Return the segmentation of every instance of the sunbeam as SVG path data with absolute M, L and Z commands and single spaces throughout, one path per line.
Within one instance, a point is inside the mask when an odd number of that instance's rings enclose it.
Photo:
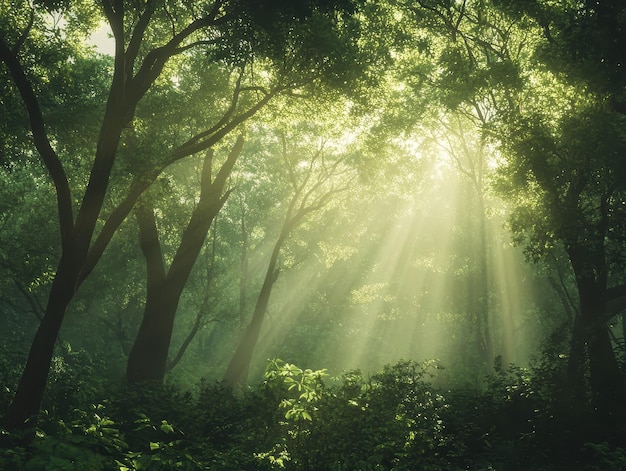
M 490 197 L 484 201 L 477 199 L 465 175 L 459 172 L 443 152 L 439 154 L 425 171 L 429 177 L 422 180 L 419 187 L 400 196 L 380 195 L 376 203 L 365 208 L 360 237 L 354 238 L 355 227 L 332 229 L 328 236 L 348 244 L 333 250 L 328 237 L 320 237 L 306 262 L 293 267 L 282 275 L 275 290 L 267 322 L 263 329 L 255 362 L 256 376 L 260 374 L 267 358 L 278 357 L 315 367 L 325 367 L 336 373 L 354 369 L 372 371 L 401 359 L 425 360 L 438 359 L 446 368 L 445 377 L 453 376 L 455 371 L 491 368 L 496 360 L 504 364 L 528 361 L 528 331 L 524 325 L 533 308 L 524 260 L 518 250 L 512 246 L 503 223 L 506 209 L 502 202 Z M 485 229 L 485 248 L 480 250 L 477 230 L 482 219 Z M 486 358 L 479 355 L 481 344 L 490 346 Z M 486 323 L 480 331 L 473 330 L 478 318 Z M 475 283 L 484 278 L 484 285 Z

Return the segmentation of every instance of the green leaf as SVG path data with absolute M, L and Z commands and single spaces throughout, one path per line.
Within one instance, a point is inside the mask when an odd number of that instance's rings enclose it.
M 168 433 L 174 433 L 174 429 L 173 428 L 167 421 L 163 420 L 160 428 L 163 432 Z

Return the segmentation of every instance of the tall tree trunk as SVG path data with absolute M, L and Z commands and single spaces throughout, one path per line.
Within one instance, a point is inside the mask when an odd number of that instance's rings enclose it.
M 170 372 L 175 367 L 179 364 L 188 348 L 200 330 L 211 321 L 217 321 L 217 319 L 208 320 L 208 315 L 211 311 L 210 307 L 211 303 L 211 293 L 213 290 L 213 285 L 212 281 L 214 277 L 216 255 L 217 235 L 217 222 L 213 223 L 211 250 L 210 255 L 210 262 L 207 267 L 206 272 L 207 279 L 204 291 L 205 291 L 202 303 L 197 312 L 195 320 L 190 330 L 180 346 L 173 359 L 169 361 L 166 368 L 166 372 Z
M 248 267 L 249 262 L 248 257 L 248 252 L 249 244 L 247 231 L 245 221 L 245 205 L 243 201 L 241 201 L 241 218 L 240 222 L 242 247 L 240 261 L 239 299 L 239 326 L 242 333 L 244 327 L 247 304 Z
M 38 328 L 32 343 L 25 368 L 18 385 L 16 393 L 3 422 L 4 427 L 10 430 L 26 429 L 29 425 L 29 420 L 39 412 L 44 393 L 56 341 L 68 306 L 75 292 L 75 285 L 79 270 L 68 261 L 68 257 L 63 257 L 60 262 L 58 271 L 52 286 L 45 313 Z
M 473 341 L 481 367 L 488 369 L 493 366 L 493 350 L 490 327 L 489 284 L 487 260 L 487 234 L 485 210 L 482 186 L 478 183 L 474 183 L 474 187 L 477 207 L 476 212 L 479 221 L 471 218 L 472 227 L 476 227 L 475 236 L 471 243 L 472 251 L 471 259 L 475 265 L 475 270 L 470 279 L 470 298 L 473 326 Z
M 623 394 L 624 390 L 619 365 L 615 356 L 611 340 L 608 329 L 608 326 L 604 325 L 594 330 L 591 334 L 587 346 L 589 352 L 590 370 L 590 376 L 592 392 L 597 405 L 604 409 L 609 408 L 613 405 L 623 402 Z
M 246 384 L 253 353 L 258 341 L 263 323 L 267 310 L 272 289 L 279 275 L 279 271 L 276 267 L 279 253 L 284 239 L 285 238 L 281 235 L 275 245 L 271 256 L 270 261 L 259 296 L 258 296 L 253 315 L 235 352 L 228 365 L 225 373 L 223 377 L 223 382 L 226 387 L 232 387 Z
M 161 382 L 166 374 L 167 360 L 177 307 L 188 278 L 204 243 L 212 222 L 229 196 L 229 192 L 223 193 L 223 189 L 243 146 L 243 138 L 240 136 L 214 181 L 212 181 L 212 152 L 207 153 L 203 164 L 200 199 L 191 217 L 166 276 L 159 242 L 157 229 L 152 208 L 139 208 L 137 213 L 140 230 L 141 245 L 147 265 L 147 295 L 144 315 L 135 342 L 128 358 L 126 376 L 128 382 L 151 381 Z
M 613 350 L 607 326 L 603 321 L 605 309 L 605 289 L 592 279 L 579 278 L 577 282 L 580 300 L 580 314 L 575 323 L 570 350 L 568 369 L 568 381 L 575 397 L 582 398 L 584 393 L 584 376 L 586 359 L 588 362 L 591 392 L 593 400 L 597 406 L 604 409 L 615 403 L 622 396 L 624 388 L 618 363 Z
M 94 230 L 100 214 L 109 182 L 109 178 L 123 127 L 125 123 L 121 116 L 123 105 L 111 99 L 108 104 L 100 134 L 95 159 L 81 204 L 74 223 L 70 195 L 70 187 L 60 161 L 51 146 L 43 129 L 37 130 L 37 126 L 43 127 L 43 121 L 38 124 L 34 121 L 33 133 L 39 151 L 48 166 L 57 190 L 59 219 L 61 230 L 62 253 L 52 285 L 45 312 L 31 345 L 26 365 L 13 400 L 3 421 L 5 427 L 10 430 L 17 430 L 29 427 L 29 421 L 39 412 L 43 397 L 56 342 L 66 311 L 82 280 L 80 276 L 86 262 Z M 33 113 L 38 114 L 37 121 L 41 119 L 37 103 L 29 105 L 28 96 L 25 100 L 27 105 L 37 108 Z M 117 90 L 114 84 L 111 90 Z
M 215 2 L 209 12 L 201 18 L 196 19 L 176 34 L 162 47 L 154 50 L 141 61 L 137 61 L 144 34 L 151 20 L 155 5 L 151 1 L 128 37 L 125 30 L 124 8 L 117 3 L 103 2 L 103 10 L 115 38 L 115 52 L 113 74 L 90 175 L 78 212 L 74 220 L 74 202 L 66 171 L 47 134 L 46 125 L 35 90 L 18 57 L 20 49 L 33 26 L 32 20 L 17 44 L 10 45 L 4 37 L 0 37 L 0 61 L 6 65 L 24 103 L 34 144 L 55 187 L 62 247 L 62 253 L 52 285 L 45 313 L 31 346 L 27 362 L 14 399 L 3 421 L 5 427 L 11 429 L 24 428 L 28 420 L 39 411 L 56 341 L 67 309 L 78 288 L 97 263 L 111 238 L 142 192 L 160 172 L 162 168 L 149 173 L 145 183 L 132 188 L 130 193 L 109 217 L 93 246 L 92 241 L 109 185 L 109 180 L 123 128 L 132 121 L 136 106 L 160 75 L 170 57 L 179 53 L 179 45 L 196 32 L 213 25 L 222 20 L 219 16 L 223 2 Z M 238 80 L 231 108 L 211 133 L 202 133 L 176 149 L 171 158 L 172 162 L 210 147 L 265 105 L 278 91 L 267 93 L 248 109 L 233 116 L 241 89 Z
M 126 374 L 128 382 L 151 381 L 162 381 L 166 371 L 167 360 L 179 295 L 171 286 L 163 285 L 154 286 L 153 294 L 147 297 L 143 318 L 136 338 L 128 358 Z
M 479 207 L 479 230 L 478 253 L 477 255 L 479 267 L 479 290 L 478 294 L 479 318 L 480 319 L 479 326 L 480 340 L 482 348 L 482 362 L 489 368 L 493 366 L 493 349 L 490 325 L 489 281 L 489 276 L 487 262 L 487 252 L 488 248 L 487 239 L 487 223 L 486 219 L 484 198 L 481 190 L 478 193 Z
M 238 346 L 226 369 L 223 379 L 224 386 L 230 387 L 246 384 L 253 353 L 258 340 L 266 313 L 272 289 L 279 275 L 277 267 L 278 256 L 283 244 L 293 229 L 297 227 L 307 215 L 322 208 L 329 202 L 333 195 L 346 190 L 350 186 L 335 187 L 334 183 L 324 190 L 324 185 L 332 178 L 342 160 L 338 160 L 329 166 L 322 165 L 324 175 L 319 175 L 317 179 L 313 180 L 315 163 L 322 160 L 323 145 L 317 149 L 311 161 L 307 171 L 300 182 L 291 168 L 292 163 L 287 152 L 287 143 L 284 135 L 281 135 L 283 157 L 287 166 L 294 192 L 289 203 L 284 222 L 271 254 L 269 263 L 262 287 L 257 300 L 251 321 L 246 329 Z M 243 223 L 242 230 L 246 230 Z
M 624 349 L 625 348 L 626 350 L 626 313 L 622 313 L 621 316 L 622 339 L 622 344 Z

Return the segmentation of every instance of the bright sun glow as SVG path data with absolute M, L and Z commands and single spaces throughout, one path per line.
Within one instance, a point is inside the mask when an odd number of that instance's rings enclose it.
M 96 48 L 96 51 L 100 53 L 105 55 L 114 56 L 115 52 L 115 40 L 113 39 L 111 30 L 108 24 L 102 23 L 99 28 L 95 31 L 93 33 L 88 40 L 88 43 Z
M 488 200 L 484 194 L 478 197 L 472 183 L 442 146 L 435 146 L 435 158 L 430 159 L 419 188 L 399 199 L 384 195 L 364 213 L 371 221 L 357 245 L 344 246 L 341 254 L 331 257 L 326 253 L 320 261 L 332 276 L 336 264 L 347 264 L 343 281 L 330 289 L 324 287 L 333 282 L 320 274 L 319 268 L 304 268 L 293 275 L 286 274 L 273 295 L 272 307 L 262 334 L 256 361 L 260 370 L 267 358 L 276 356 L 275 345 L 301 325 L 311 323 L 308 302 L 321 296 L 317 290 L 326 290 L 324 297 L 342 305 L 326 319 L 331 338 L 319 340 L 319 357 L 302 360 L 314 367 L 327 367 L 336 372 L 357 368 L 372 371 L 401 358 L 418 360 L 439 359 L 444 364 L 471 369 L 482 361 L 492 363 L 498 355 L 504 363 L 527 361 L 525 322 L 532 307 L 524 280 L 524 262 L 517 249 L 512 247 L 503 224 L 502 209 L 487 211 L 487 207 L 500 206 L 501 202 Z M 419 161 L 420 143 L 408 140 L 402 147 Z M 481 359 L 473 353 L 481 342 L 487 345 L 488 357 Z M 472 330 L 478 319 L 483 319 L 480 333 Z M 480 227 L 484 228 L 484 249 L 480 244 Z M 297 355 L 297 350 L 288 350 L 279 355 Z M 319 246 L 321 252 L 331 246 L 322 241 Z

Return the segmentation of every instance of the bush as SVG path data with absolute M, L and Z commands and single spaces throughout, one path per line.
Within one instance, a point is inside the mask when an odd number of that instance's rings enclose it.
M 429 363 L 423 365 L 403 360 L 366 380 L 358 371 L 347 372 L 334 387 L 325 386 L 325 371 L 303 370 L 293 365 L 274 361 L 266 373 L 266 387 L 275 393 L 282 393 L 277 406 L 286 412 L 279 422 L 283 432 L 271 451 L 259 455 L 277 468 L 308 470 L 333 470 L 422 469 L 427 470 L 450 469 L 439 452 L 447 443 L 439 412 L 446 407 L 445 399 L 424 381 L 435 364 Z
M 23 470 L 186 470 L 215 469 L 236 471 L 281 469 L 332 471 L 408 470 L 441 471 L 506 469 L 539 471 L 579 469 L 586 471 L 626 469 L 626 454 L 617 431 L 622 422 L 609 424 L 595 413 L 590 403 L 571 405 L 557 380 L 566 362 L 556 352 L 547 352 L 529 368 L 497 366 L 483 390 L 454 389 L 443 392 L 429 382 L 438 366 L 433 362 L 400 361 L 367 378 L 358 370 L 331 379 L 324 370 L 310 370 L 277 360 L 270 361 L 262 384 L 236 394 L 217 383 L 202 382 L 193 392 L 184 392 L 172 385 L 117 386 L 99 390 L 100 400 L 80 408 L 52 407 L 40 416 L 35 441 L 28 447 L 16 446 L 0 449 L 0 469 Z M 65 359 L 48 394 L 48 399 L 84 401 L 99 385 L 85 384 L 75 396 L 68 396 L 71 380 L 87 382 L 81 375 L 87 366 Z M 18 437 L 0 430 L 1 437 L 16 444 Z

